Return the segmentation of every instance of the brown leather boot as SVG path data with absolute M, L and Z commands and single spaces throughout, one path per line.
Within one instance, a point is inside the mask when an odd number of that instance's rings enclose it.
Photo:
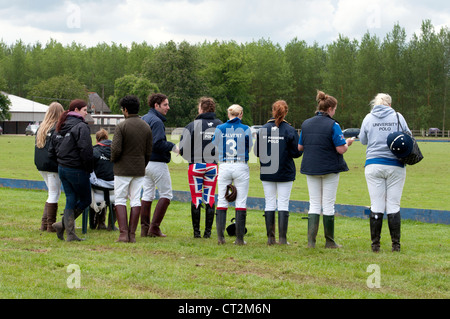
M 55 231 L 57 230 L 53 229 L 52 224 L 56 222 L 56 218 L 58 209 L 58 203 L 46 203 L 47 217 L 47 232 L 57 232 Z
M 166 237 L 166 235 L 161 232 L 160 227 L 159 227 L 166 213 L 167 209 L 170 204 L 170 200 L 166 198 L 160 198 L 157 203 L 149 230 L 148 235 L 151 237 Z
M 150 225 L 150 219 L 151 211 L 152 201 L 147 201 L 141 200 L 140 216 L 141 224 L 141 237 L 147 237 Z
M 124 205 L 116 205 L 115 208 L 116 212 L 116 216 L 119 227 L 120 234 L 118 240 L 115 242 L 129 242 L 129 233 L 127 215 L 127 207 Z
M 130 243 L 134 243 L 136 242 L 135 235 L 135 231 L 136 231 L 139 220 L 141 208 L 141 206 L 135 206 L 137 207 L 132 207 L 130 212 L 129 231 L 129 241 Z
M 48 226 L 47 225 L 47 203 L 45 203 L 45 204 L 42 217 L 41 220 L 40 232 L 41 231 L 46 231 Z

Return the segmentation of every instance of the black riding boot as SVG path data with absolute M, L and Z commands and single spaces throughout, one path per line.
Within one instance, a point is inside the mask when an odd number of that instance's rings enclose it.
M 400 245 L 401 225 L 401 219 L 400 212 L 396 213 L 387 215 L 388 219 L 388 224 L 390 232 L 392 243 L 392 251 L 395 252 L 399 252 L 400 250 Z
M 264 213 L 266 227 L 268 240 L 267 244 L 270 245 L 272 245 L 276 243 L 275 236 L 275 211 L 265 211 L 265 215 Z
M 384 214 L 382 213 L 377 213 L 371 212 L 369 216 L 370 220 L 370 229 L 371 237 L 372 245 L 371 243 L 372 251 L 375 252 L 379 252 L 380 250 L 380 242 L 383 219 Z
M 225 239 L 224 235 L 226 224 L 226 220 L 227 210 L 225 209 L 217 209 L 216 212 L 216 225 L 218 240 L 218 244 L 225 244 Z
M 289 212 L 287 211 L 279 211 L 278 214 L 278 218 L 279 238 L 279 244 L 285 244 L 290 245 L 287 241 L 287 232 L 288 228 Z
M 205 225 L 204 238 L 210 238 L 211 236 L 211 231 L 214 220 L 215 211 L 215 207 L 214 203 L 211 207 L 209 204 L 206 204 L 205 207 Z
M 201 238 L 200 225 L 201 206 L 199 205 L 197 208 L 192 202 L 191 205 L 191 215 L 193 228 L 194 234 L 194 238 Z
M 247 214 L 246 210 L 236 210 L 236 237 L 235 244 L 238 245 L 245 245 L 246 243 L 244 240 L 245 231 L 246 223 L 246 214 Z

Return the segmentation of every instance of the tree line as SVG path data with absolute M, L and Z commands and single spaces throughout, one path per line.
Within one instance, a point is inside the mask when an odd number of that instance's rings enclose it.
M 283 47 L 266 39 L 240 44 L 233 41 L 218 41 L 193 44 L 186 42 L 176 43 L 172 41 L 155 46 L 145 43 L 134 43 L 129 47 L 114 43 L 110 44 L 100 43 L 93 48 L 74 43 L 65 46 L 52 39 L 44 46 L 40 43 L 26 44 L 19 40 L 10 45 L 0 41 L 0 90 L 47 104 L 56 99 L 66 106 L 70 100 L 76 98 L 87 98 L 87 92 L 96 92 L 105 99 L 114 113 L 121 113 L 117 101 L 126 94 L 135 94 L 141 99 L 143 115 L 149 109 L 146 104 L 147 96 L 153 92 L 162 92 L 169 97 L 171 109 L 168 114 L 167 126 L 183 127 L 196 116 L 198 97 L 211 96 L 217 101 L 217 116 L 226 121 L 226 110 L 229 105 L 236 103 L 244 107 L 244 123 L 249 125 L 266 123 L 270 116 L 271 105 L 278 99 L 286 100 L 289 106 L 288 120 L 295 128 L 300 128 L 303 121 L 313 115 L 316 107 L 315 97 L 318 89 L 336 97 L 338 101 L 338 110 L 335 116 L 343 128 L 359 127 L 365 115 L 370 111 L 369 103 L 378 92 L 389 93 L 393 99 L 393 107 L 404 115 L 412 129 L 426 129 L 433 126 L 448 130 L 449 113 L 450 37 L 448 26 L 436 31 L 430 20 L 424 20 L 419 34 L 413 34 L 409 42 L 404 28 L 397 24 L 382 40 L 368 31 L 359 41 L 342 35 L 330 44 L 321 47 L 316 43 L 309 45 L 304 41 L 295 38 Z

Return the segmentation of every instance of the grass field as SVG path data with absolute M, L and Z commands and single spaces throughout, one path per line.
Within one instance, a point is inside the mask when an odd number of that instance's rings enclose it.
M 450 142 L 420 142 L 421 149 L 425 157 L 423 161 L 416 165 L 407 167 L 407 176 L 402 199 L 402 207 L 443 210 L 450 210 L 450 168 L 447 158 L 450 153 Z M 0 177 L 16 179 L 43 180 L 34 165 L 34 137 L 3 135 L 0 139 Z M 363 206 L 370 206 L 370 202 L 364 175 L 365 147 L 356 141 L 344 156 L 350 170 L 341 174 L 336 203 Z M 187 170 L 188 166 L 181 156 L 172 156 L 172 161 L 169 165 L 171 173 L 172 182 L 174 190 L 188 191 Z M 250 166 L 250 172 L 251 176 L 249 192 L 249 197 L 263 197 L 263 190 L 259 175 L 259 166 L 256 158 L 252 154 Z M 308 201 L 308 195 L 306 177 L 298 173 L 292 189 L 291 200 L 297 200 Z M 297 171 L 299 171 L 301 158 L 296 160 Z M 175 143 L 177 137 L 173 137 Z
M 84 235 L 77 228 L 77 234 L 87 240 L 79 243 L 58 241 L 55 234 L 38 231 L 46 195 L 44 191 L 0 189 L 0 298 L 124 299 L 129 298 L 173 299 L 421 299 L 450 299 L 450 238 L 448 225 L 428 224 L 406 220 L 402 221 L 402 250 L 399 254 L 390 252 L 390 237 L 386 221 L 383 226 L 381 251 L 378 255 L 371 252 L 368 220 L 353 218 L 336 218 L 335 239 L 343 248 L 336 250 L 324 249 L 323 229 L 321 225 L 316 249 L 307 249 L 307 223 L 302 214 L 291 214 L 288 235 L 289 246 L 267 246 L 263 211 L 248 211 L 246 246 L 234 246 L 232 238 L 228 237 L 226 246 L 218 246 L 214 227 L 211 239 L 194 239 L 192 235 L 189 204 L 173 202 L 161 227 L 167 238 L 137 238 L 137 244 L 116 243 L 118 232 L 90 230 Z M 450 143 L 420 143 L 426 159 L 415 167 L 409 167 L 403 203 L 405 207 L 448 209 L 449 169 L 442 160 L 450 150 Z M 20 136 L 0 136 L 0 177 L 8 178 L 42 180 L 33 163 L 33 138 Z M 368 205 L 368 199 L 363 171 L 364 148 L 357 142 L 345 156 L 351 170 L 341 175 L 338 198 L 340 204 Z M 187 164 L 170 163 L 170 167 L 175 190 L 187 190 Z M 262 189 L 258 176 L 258 166 L 252 163 L 250 196 L 261 197 Z M 299 173 L 292 199 L 307 200 L 306 182 Z M 71 289 L 67 282 L 71 277 L 70 264 L 79 268 L 80 289 Z M 63 194 L 60 202 L 61 208 L 65 201 Z M 373 285 L 379 278 L 379 288 Z

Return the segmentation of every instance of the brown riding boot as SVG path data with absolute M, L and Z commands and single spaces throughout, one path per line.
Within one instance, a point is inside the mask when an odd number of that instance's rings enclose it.
M 42 217 L 41 220 L 40 232 L 41 231 L 46 231 L 48 226 L 47 223 L 47 203 L 45 203 L 45 204 Z
M 47 217 L 47 232 L 57 232 L 55 231 L 57 230 L 53 229 L 52 224 L 56 222 L 56 218 L 58 209 L 58 203 L 46 203 Z
M 166 213 L 167 209 L 170 204 L 170 200 L 166 198 L 160 198 L 157 203 L 149 230 L 148 235 L 151 237 L 166 237 L 166 235 L 161 232 L 160 227 L 159 227 Z
M 131 243 L 135 243 L 136 241 L 135 237 L 135 233 L 139 221 L 141 206 L 135 206 L 137 207 L 132 207 L 130 212 L 129 231 L 129 242 Z
M 129 233 L 127 215 L 127 207 L 124 205 L 117 205 L 115 206 L 116 212 L 116 216 L 119 227 L 120 234 L 118 240 L 115 242 L 129 242 Z
M 150 225 L 150 219 L 151 211 L 152 201 L 147 201 L 141 200 L 140 216 L 141 224 L 141 237 L 146 237 L 148 236 L 148 232 Z

